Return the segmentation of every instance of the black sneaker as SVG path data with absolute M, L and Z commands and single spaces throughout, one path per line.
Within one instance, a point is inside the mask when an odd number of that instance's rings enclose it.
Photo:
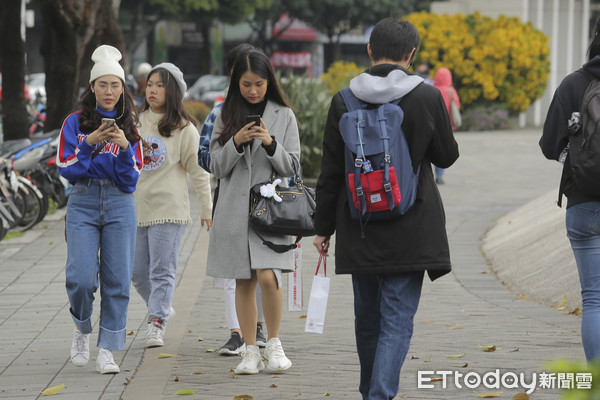
M 259 324 L 257 324 L 256 343 L 259 348 L 265 348 L 266 346 L 266 339 L 263 332 L 262 326 Z
M 238 332 L 233 332 L 230 338 L 219 350 L 219 355 L 238 355 L 245 351 L 245 347 L 244 340 L 240 336 Z

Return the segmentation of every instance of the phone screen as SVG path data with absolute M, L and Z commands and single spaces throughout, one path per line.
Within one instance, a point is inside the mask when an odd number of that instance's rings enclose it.
M 115 122 L 115 120 L 110 118 L 102 118 L 101 123 L 106 123 L 106 125 L 105 129 L 110 128 Z

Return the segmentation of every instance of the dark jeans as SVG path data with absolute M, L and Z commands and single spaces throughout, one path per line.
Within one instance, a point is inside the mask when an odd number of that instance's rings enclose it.
M 413 319 L 419 304 L 424 273 L 423 271 L 400 274 L 354 274 L 352 278 L 354 294 L 355 330 L 357 349 L 361 367 L 359 390 L 364 400 L 392 400 L 398 392 L 400 371 L 408 352 L 413 331 Z

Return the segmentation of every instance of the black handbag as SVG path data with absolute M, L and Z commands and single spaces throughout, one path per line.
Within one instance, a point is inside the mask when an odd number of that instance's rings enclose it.
M 316 203 L 315 190 L 304 185 L 300 174 L 295 174 L 293 183 L 288 187 L 277 185 L 274 192 L 282 201 L 277 201 L 275 196 L 271 197 L 264 197 L 261 193 L 261 186 L 272 185 L 276 178 L 274 174 L 268 182 L 254 185 L 250 191 L 250 204 L 249 223 L 261 239 L 263 243 L 278 253 L 282 253 L 295 248 L 302 237 L 315 235 L 314 214 Z M 266 240 L 259 234 L 268 234 L 297 236 L 296 243 L 289 245 L 278 245 Z

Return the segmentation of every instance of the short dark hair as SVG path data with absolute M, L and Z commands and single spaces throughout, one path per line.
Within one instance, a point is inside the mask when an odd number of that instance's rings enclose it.
M 600 55 L 600 17 L 596 20 L 594 30 L 594 35 L 593 39 L 588 48 L 588 60 L 592 60 L 595 56 Z
M 373 60 L 376 61 L 383 59 L 387 59 L 395 61 L 402 61 L 411 52 L 413 48 L 418 49 L 420 41 L 420 36 L 415 26 L 408 21 L 390 17 L 379 21 L 374 27 L 370 36 L 369 43 Z

